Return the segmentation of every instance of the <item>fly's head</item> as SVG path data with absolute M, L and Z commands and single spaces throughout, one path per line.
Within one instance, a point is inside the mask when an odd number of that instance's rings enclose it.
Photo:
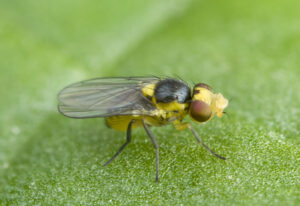
M 210 120 L 215 114 L 219 117 L 222 117 L 223 113 L 223 111 L 228 105 L 228 101 L 221 93 L 215 94 L 211 88 L 207 85 L 203 83 L 199 83 L 195 85 L 193 89 L 192 100 L 191 105 L 190 103 L 189 113 L 192 119 L 197 122 L 204 122 Z

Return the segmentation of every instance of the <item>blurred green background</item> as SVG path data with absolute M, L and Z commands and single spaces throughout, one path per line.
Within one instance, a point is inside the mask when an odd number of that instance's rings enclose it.
M 201 205 L 300 205 L 299 149 L 300 141 L 300 57 L 300 2 L 295 0 L 282 1 L 276 0 L 248 0 L 240 1 L 202 0 L 138 1 L 54 0 L 50 1 L 38 0 L 0 0 L 0 182 L 0 205 Z M 117 159 L 107 167 L 101 167 L 117 150 L 125 140 L 125 134 L 106 128 L 102 119 L 75 120 L 63 117 L 56 110 L 56 96 L 59 90 L 70 83 L 89 78 L 109 76 L 131 76 L 135 75 L 178 76 L 188 82 L 205 82 L 231 100 L 227 111 L 230 117 L 216 118 L 205 124 L 193 124 L 207 145 L 220 154 L 229 158 L 224 162 L 214 157 L 198 145 L 191 133 L 187 131 L 177 132 L 170 126 L 152 129 L 160 145 L 160 184 L 155 184 L 155 152 L 149 139 L 141 128 L 133 131 L 133 141 Z

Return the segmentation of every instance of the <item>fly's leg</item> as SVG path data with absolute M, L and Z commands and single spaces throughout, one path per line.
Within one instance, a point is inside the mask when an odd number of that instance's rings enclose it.
M 150 138 L 154 147 L 156 150 L 156 182 L 160 181 L 159 180 L 158 176 L 159 174 L 159 146 L 153 134 L 146 123 L 145 122 L 143 118 L 142 122 L 144 127 L 146 131 L 146 132 Z
M 192 132 L 196 139 L 200 144 L 201 145 L 213 155 L 223 160 L 226 160 L 226 158 L 221 156 L 217 154 L 213 151 L 206 145 L 203 142 L 197 133 L 191 126 L 189 123 L 183 123 L 180 121 L 174 121 L 174 125 L 177 130 L 183 130 L 189 128 Z
M 131 135 L 132 125 L 134 121 L 132 119 L 128 125 L 127 131 L 127 135 L 126 142 L 119 148 L 118 152 L 115 153 L 113 157 L 106 162 L 103 166 L 106 166 L 114 160 L 123 150 L 130 142 L 131 140 Z
M 174 126 L 176 130 L 184 130 L 188 128 L 189 126 L 190 128 L 190 124 L 188 123 L 184 123 L 180 121 L 182 120 L 175 120 L 173 123 Z
M 213 155 L 217 157 L 218 158 L 223 159 L 221 160 L 226 160 L 226 158 L 221 156 L 217 154 L 213 151 L 206 145 L 204 144 L 199 136 L 195 130 L 189 125 L 189 127 L 188 127 L 192 132 L 196 139 L 200 144 L 201 145 Z

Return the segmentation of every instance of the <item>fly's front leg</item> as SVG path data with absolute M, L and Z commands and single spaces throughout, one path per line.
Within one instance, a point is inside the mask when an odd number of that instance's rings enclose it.
M 190 126 L 189 127 L 189 128 L 192 132 L 199 143 L 207 150 L 213 155 L 217 157 L 218 158 L 223 159 L 221 160 L 226 160 L 226 158 L 221 156 L 217 154 L 213 151 L 206 145 L 204 144 L 199 136 L 195 130 Z
M 183 130 L 189 128 L 192 132 L 196 139 L 200 144 L 201 145 L 213 155 L 217 157 L 218 158 L 225 160 L 226 160 L 226 158 L 221 156 L 217 154 L 213 151 L 205 144 L 203 142 L 200 137 L 197 133 L 191 126 L 189 123 L 183 123 L 180 121 L 174 121 L 174 125 L 177 130 Z
M 185 130 L 186 129 L 190 126 L 189 123 L 184 123 L 180 121 L 182 120 L 175 120 L 173 123 L 174 126 L 176 130 Z
M 150 138 L 154 147 L 156 150 L 156 182 L 160 181 L 159 180 L 158 175 L 159 177 L 159 146 L 153 134 L 146 123 L 145 122 L 144 118 L 142 121 L 144 127 L 146 131 L 146 132 Z
M 123 150 L 130 142 L 131 140 L 131 135 L 132 125 L 134 121 L 135 120 L 131 120 L 129 124 L 128 125 L 127 132 L 127 136 L 126 141 L 119 149 L 114 155 L 113 157 L 106 162 L 103 166 L 106 166 L 114 160 Z

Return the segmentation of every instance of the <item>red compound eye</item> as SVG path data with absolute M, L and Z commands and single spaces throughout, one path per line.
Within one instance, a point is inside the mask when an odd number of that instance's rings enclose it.
M 193 119 L 199 122 L 204 122 L 208 120 L 211 116 L 212 112 L 210 106 L 206 103 L 204 101 L 196 100 L 192 102 L 190 106 L 190 114 Z

